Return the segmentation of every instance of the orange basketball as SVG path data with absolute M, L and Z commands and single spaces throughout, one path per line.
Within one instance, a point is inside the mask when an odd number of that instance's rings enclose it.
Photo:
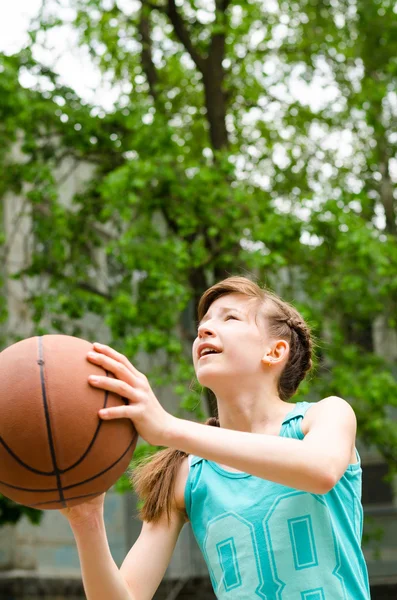
M 57 509 L 76 505 L 107 491 L 127 469 L 137 442 L 138 436 L 129 418 L 105 421 L 99 418 L 98 410 L 107 406 L 118 406 L 124 401 L 121 397 L 103 390 L 93 388 L 88 382 L 88 375 L 95 374 L 113 376 L 100 367 L 87 361 L 87 352 L 93 348 L 89 342 L 75 337 L 62 335 L 47 335 L 23 340 L 9 347 L 0 353 L 0 493 L 18 503 L 41 509 Z

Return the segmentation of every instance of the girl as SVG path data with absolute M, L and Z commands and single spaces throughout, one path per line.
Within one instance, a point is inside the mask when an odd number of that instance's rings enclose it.
M 149 443 L 168 447 L 134 474 L 135 488 L 144 501 L 142 532 L 120 568 L 116 566 L 109 551 L 103 518 L 103 496 L 62 512 L 68 517 L 77 543 L 87 600 L 151 600 L 161 581 L 184 523 L 189 520 L 207 564 L 216 596 L 221 599 L 312 600 L 366 600 L 370 598 L 367 571 L 360 545 L 362 532 L 361 471 L 359 456 L 355 448 L 356 418 L 348 403 L 337 397 L 330 397 L 315 403 L 301 402 L 294 405 L 288 402 L 311 367 L 312 344 L 309 330 L 300 314 L 290 305 L 246 278 L 231 277 L 213 286 L 203 294 L 199 306 L 199 328 L 193 346 L 193 360 L 198 382 L 214 391 L 220 419 L 211 427 L 177 418 L 166 412 L 156 398 L 146 378 L 123 356 L 106 346 L 95 344 L 88 360 L 114 373 L 116 378 L 90 376 L 91 385 L 117 393 L 128 399 L 130 405 L 100 410 L 102 419 L 130 418 L 142 437 Z

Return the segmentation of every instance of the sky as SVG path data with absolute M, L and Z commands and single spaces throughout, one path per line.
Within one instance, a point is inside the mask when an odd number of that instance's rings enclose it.
M 30 18 L 39 10 L 41 0 L 14 0 L 11 3 L 3 1 L 0 5 L 0 50 L 10 52 L 18 49 L 27 39 L 26 32 Z
M 75 89 L 78 94 L 92 104 L 99 104 L 107 110 L 111 109 L 120 92 L 119 88 L 112 86 L 92 63 L 86 51 L 78 47 L 76 35 L 70 30 L 61 32 L 58 29 L 55 37 L 50 42 L 53 46 L 50 51 L 36 50 L 34 54 L 37 60 L 46 64 L 53 63 L 54 56 L 57 56 L 56 70 L 61 76 L 64 83 Z M 28 42 L 27 32 L 31 19 L 36 16 L 43 0 L 14 0 L 10 3 L 3 0 L 0 4 L 0 51 L 9 54 L 16 52 Z M 21 80 L 22 85 L 29 86 L 34 84 L 26 74 Z
M 75 89 L 78 94 L 92 104 L 99 104 L 106 110 L 110 110 L 120 93 L 120 89 L 111 84 L 99 71 L 93 64 L 86 50 L 78 47 L 77 34 L 69 28 L 58 31 L 49 34 L 50 43 L 53 47 L 47 52 L 41 49 L 36 49 L 34 53 L 35 59 L 44 64 L 54 65 L 54 56 L 58 56 L 55 69 L 61 76 L 64 83 Z M 30 20 L 38 13 L 43 0 L 14 0 L 10 3 L 3 0 L 0 4 L 0 51 L 12 53 L 17 51 L 28 42 L 27 32 Z M 337 92 L 335 86 L 329 85 L 322 91 L 319 80 L 308 85 L 298 75 L 290 83 L 289 91 L 302 102 L 308 104 L 313 108 L 319 108 L 326 96 L 328 100 Z M 26 75 L 21 81 L 22 85 L 29 87 L 34 85 L 35 81 Z M 120 1 L 126 5 L 126 10 L 131 8 L 134 0 Z M 269 69 L 276 66 L 269 64 Z

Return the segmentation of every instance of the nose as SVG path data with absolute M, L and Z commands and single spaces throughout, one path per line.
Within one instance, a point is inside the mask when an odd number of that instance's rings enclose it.
M 198 327 L 198 338 L 201 339 L 207 337 L 212 337 L 215 335 L 213 329 L 207 324 L 209 323 L 204 323 Z

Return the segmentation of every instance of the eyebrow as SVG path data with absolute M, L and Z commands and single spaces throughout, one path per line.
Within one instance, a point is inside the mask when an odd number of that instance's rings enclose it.
M 239 309 L 232 307 L 222 307 L 219 311 L 220 314 L 223 314 L 230 311 L 236 312 L 243 316 L 244 316 L 244 312 L 243 314 Z M 199 327 L 202 323 L 203 323 L 209 319 L 208 311 L 206 314 L 201 320 L 198 324 Z

